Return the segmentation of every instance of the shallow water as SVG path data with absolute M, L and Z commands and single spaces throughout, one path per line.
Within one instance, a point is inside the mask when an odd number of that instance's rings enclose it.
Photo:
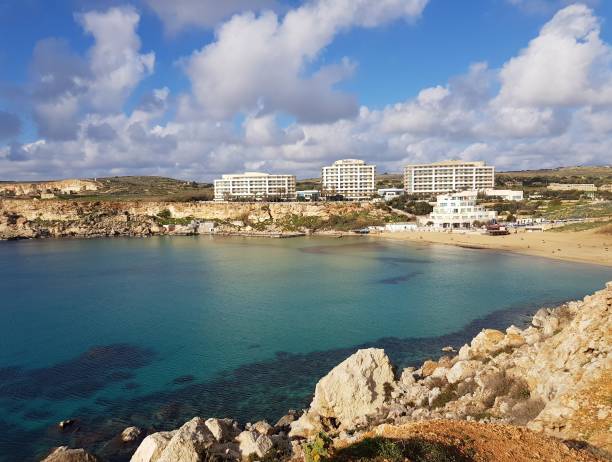
M 306 406 L 316 380 L 360 345 L 382 345 L 400 365 L 412 364 L 434 355 L 446 344 L 460 345 L 485 326 L 502 327 L 519 322 L 536 307 L 579 297 L 598 289 L 612 276 L 610 269 L 482 250 L 379 241 L 369 238 L 340 238 L 255 239 L 196 237 L 148 238 L 144 239 L 57 240 L 0 242 L 0 460 L 24 460 L 60 443 L 90 447 L 113 460 L 126 460 L 102 443 L 129 424 L 168 429 L 197 414 L 205 416 L 230 416 L 246 420 L 279 418 L 286 409 Z M 71 417 L 79 419 L 78 426 L 65 433 L 58 432 L 56 422 Z

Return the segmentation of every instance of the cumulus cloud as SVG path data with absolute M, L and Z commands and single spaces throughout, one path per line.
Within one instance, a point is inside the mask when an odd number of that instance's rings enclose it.
M 568 106 L 584 104 L 608 104 L 612 102 L 612 53 L 609 46 L 600 39 L 600 22 L 586 5 L 576 4 L 559 11 L 542 29 L 538 37 L 532 40 L 527 48 L 503 66 L 500 75 L 502 86 L 499 96 L 500 104 L 510 104 L 524 106 Z
M 47 114 L 73 122 L 74 137 L 0 148 L 0 170 L 6 178 L 140 174 L 173 176 L 188 179 L 209 180 L 223 173 L 253 169 L 294 173 L 301 177 L 319 176 L 321 166 L 341 157 L 357 157 L 376 163 L 379 171 L 398 172 L 407 163 L 447 159 L 486 160 L 501 169 L 554 167 L 560 165 L 609 163 L 612 146 L 612 99 L 606 97 L 612 76 L 611 46 L 600 38 L 601 21 L 585 5 L 570 5 L 553 16 L 527 45 L 498 69 L 478 61 L 446 83 L 423 89 L 413 98 L 381 108 L 356 107 L 354 99 L 343 110 L 343 97 L 352 98 L 333 89 L 333 84 L 358 71 L 350 60 L 317 68 L 317 57 L 339 31 L 352 27 L 370 27 L 398 17 L 412 19 L 420 12 L 418 3 L 390 2 L 342 1 L 309 3 L 280 17 L 273 13 L 236 15 L 218 29 L 215 41 L 192 55 L 184 64 L 193 85 L 193 92 L 174 96 L 166 86 L 145 93 L 130 113 L 100 108 L 89 102 L 92 53 L 80 60 L 58 43 L 49 45 L 71 71 L 64 73 L 50 64 L 37 61 L 37 108 L 40 114 L 45 104 L 58 106 Z M 139 53 L 139 42 L 127 41 L 135 51 Z M 148 71 L 141 61 L 143 73 L 134 74 L 141 80 Z M 70 97 L 78 102 L 75 114 Z
M 40 136 L 50 139 L 65 140 L 75 139 L 80 121 L 88 111 L 116 111 L 121 109 L 125 100 L 142 79 L 152 72 L 154 64 L 154 53 L 139 54 L 141 44 L 136 31 L 139 20 L 139 14 L 131 7 L 114 7 L 103 12 L 93 11 L 77 16 L 77 20 L 86 32 L 93 36 L 95 42 L 84 58 L 71 51 L 66 41 L 55 38 L 43 39 L 36 44 L 30 67 L 30 84 L 28 89 L 34 118 Z
M 356 99 L 351 95 L 334 90 L 333 86 L 351 75 L 355 66 L 347 59 L 337 64 L 322 67 L 313 73 L 308 73 L 307 68 L 338 33 L 352 27 L 373 27 L 395 19 L 414 19 L 421 14 L 429 0 L 317 0 L 290 11 L 282 18 L 270 10 L 258 16 L 250 12 L 235 16 L 217 29 L 215 41 L 192 54 L 185 64 L 185 70 L 192 83 L 193 93 L 197 101 L 211 117 L 226 118 L 237 112 L 249 112 L 259 107 L 263 112 L 281 111 L 294 115 L 298 120 L 306 122 L 326 122 L 354 115 L 358 107 Z
M 125 99 L 138 83 L 146 76 L 152 73 L 155 61 L 155 54 L 151 52 L 146 54 L 139 54 L 141 43 L 136 31 L 140 18 L 139 14 L 131 7 L 118 7 L 102 12 L 94 11 L 76 16 L 84 30 L 94 37 L 95 44 L 89 51 L 89 65 L 93 80 L 89 82 L 88 95 L 90 102 L 94 109 L 101 110 L 119 110 Z
M 144 0 L 149 7 L 153 9 L 163 22 L 166 31 L 172 34 L 189 27 L 202 27 L 207 28 L 215 26 L 222 20 L 227 18 L 233 14 L 247 10 L 254 11 L 259 11 L 278 8 L 278 3 L 274 0 L 175 0 L 171 1 L 165 0 Z

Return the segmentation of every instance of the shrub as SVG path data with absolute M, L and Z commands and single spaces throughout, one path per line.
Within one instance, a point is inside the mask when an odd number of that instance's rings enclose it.
M 331 438 L 323 432 L 320 432 L 315 439 L 305 444 L 304 448 L 305 458 L 305 462 L 321 462 L 326 461 L 330 454 L 330 449 L 332 442 Z
M 170 211 L 171 210 L 165 209 L 156 214 L 158 215 L 156 216 L 162 219 L 169 219 L 173 216 L 172 215 Z

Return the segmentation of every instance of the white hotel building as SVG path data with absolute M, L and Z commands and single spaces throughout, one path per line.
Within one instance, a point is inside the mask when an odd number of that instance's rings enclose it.
M 285 200 L 296 200 L 296 177 L 293 175 L 277 175 L 265 173 L 253 172 L 246 172 L 242 174 L 228 174 L 222 175 L 222 178 L 214 181 L 214 201 L 229 201 L 237 199 L 251 199 L 256 200 L 260 199 L 279 198 Z
M 432 222 L 434 228 L 443 229 L 464 229 L 471 228 L 475 220 L 484 223 L 497 218 L 497 212 L 485 210 L 484 207 L 476 205 L 478 191 L 462 191 L 462 192 L 440 195 L 437 198 L 436 205 L 428 217 L 428 221 Z
M 375 165 L 367 165 L 363 160 L 349 159 L 335 161 L 332 166 L 323 167 L 321 179 L 323 196 L 342 195 L 345 199 L 354 200 L 363 200 L 370 199 L 375 193 Z
M 480 190 L 494 187 L 495 167 L 486 165 L 483 161 L 470 162 L 450 160 L 428 164 L 419 164 L 409 165 L 404 168 L 404 188 L 407 194 L 422 193 L 439 193 L 466 190 Z

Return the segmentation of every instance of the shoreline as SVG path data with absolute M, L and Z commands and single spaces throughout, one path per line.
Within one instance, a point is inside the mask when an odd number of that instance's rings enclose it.
M 461 248 L 476 250 L 487 250 L 509 252 L 530 256 L 535 256 L 555 260 L 598 265 L 612 268 L 612 236 L 598 233 L 590 230 L 577 232 L 537 232 L 531 233 L 523 232 L 502 236 L 433 232 L 402 232 L 373 234 L 369 235 L 375 239 L 380 239 L 399 242 L 410 242 L 453 246 Z

